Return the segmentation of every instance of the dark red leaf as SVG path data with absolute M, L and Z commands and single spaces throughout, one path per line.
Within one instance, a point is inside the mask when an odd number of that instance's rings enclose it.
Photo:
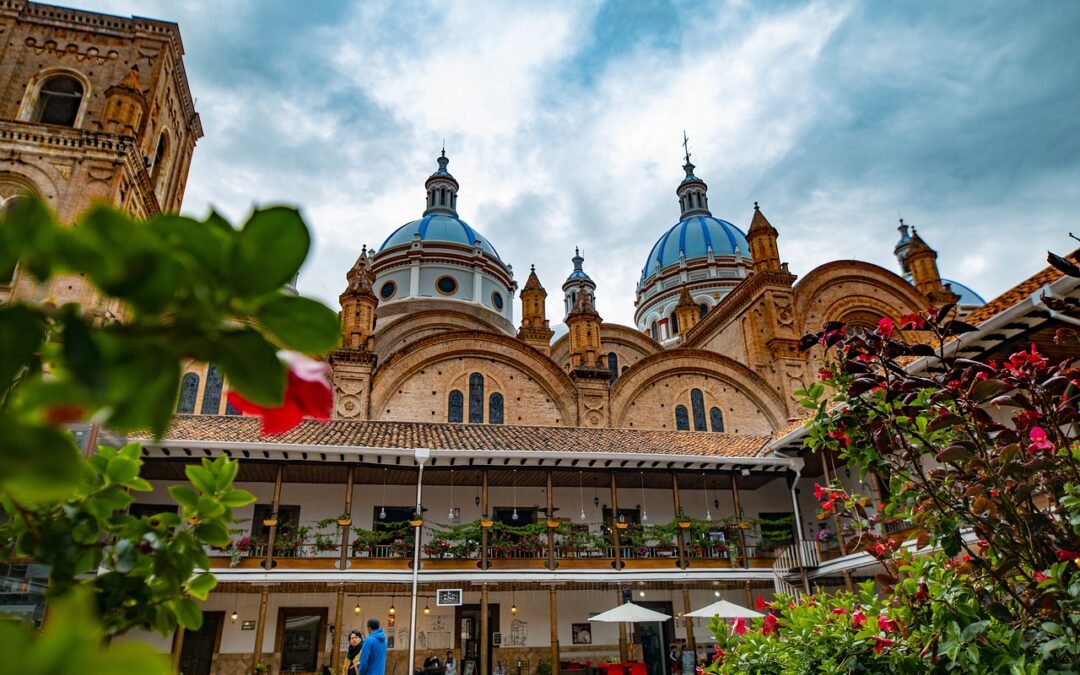
M 807 351 L 817 344 L 819 340 L 819 336 L 816 334 L 807 334 L 802 337 L 799 342 L 798 347 L 799 351 Z
M 997 396 L 1011 388 L 1009 384 L 997 379 L 986 379 L 978 382 L 973 388 L 970 396 L 980 403 Z
M 940 308 L 935 316 L 935 322 L 939 324 L 942 322 L 955 307 L 957 303 L 949 303 Z
M 978 331 L 977 327 L 963 321 L 957 320 L 951 320 L 943 326 L 945 335 L 954 335 Z
M 911 345 L 911 353 L 918 356 L 924 356 L 931 357 L 936 355 L 937 353 L 932 346 L 922 343 L 916 343 Z
M 1070 261 L 1051 252 L 1047 253 L 1047 262 L 1064 274 L 1076 278 L 1080 278 L 1080 267 Z
M 957 463 L 969 458 L 972 456 L 971 451 L 962 445 L 958 444 L 954 444 L 949 446 L 937 454 L 937 461 L 944 463 Z

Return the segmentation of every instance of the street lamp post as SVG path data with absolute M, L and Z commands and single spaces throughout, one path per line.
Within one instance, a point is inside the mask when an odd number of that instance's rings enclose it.
M 421 543 L 422 522 L 415 527 L 414 540 L 414 548 L 412 577 L 409 649 L 409 666 L 406 672 L 410 675 L 415 672 L 415 645 L 416 629 L 417 595 L 420 547 Z M 425 461 L 430 457 L 430 450 L 425 448 L 419 448 L 415 450 L 414 456 L 419 468 L 416 490 L 416 501 L 414 518 L 422 521 L 422 507 L 421 503 L 423 470 Z

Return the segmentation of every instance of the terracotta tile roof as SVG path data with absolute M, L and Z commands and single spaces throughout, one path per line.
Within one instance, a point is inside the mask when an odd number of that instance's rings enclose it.
M 1036 274 L 1006 291 L 983 306 L 978 308 L 964 318 L 964 320 L 974 325 L 978 325 L 1029 297 L 1034 292 L 1047 284 L 1051 283 L 1065 275 L 1052 266 L 1047 266 Z M 1065 256 L 1075 262 L 1080 262 L 1080 248 Z
M 771 443 L 783 438 L 789 434 L 804 427 L 808 422 L 810 418 L 808 417 L 789 420 L 785 426 L 773 432 L 770 438 Z
M 542 452 L 675 455 L 690 456 L 755 457 L 762 454 L 770 436 L 625 429 L 599 429 L 568 427 L 547 427 L 335 420 L 324 424 L 309 419 L 290 432 L 277 436 L 260 437 L 260 422 L 256 417 L 180 415 L 175 418 L 163 440 L 172 441 L 250 443 L 400 449 L 427 448 L 435 450 Z M 130 436 L 131 440 L 152 441 L 149 434 L 137 433 Z

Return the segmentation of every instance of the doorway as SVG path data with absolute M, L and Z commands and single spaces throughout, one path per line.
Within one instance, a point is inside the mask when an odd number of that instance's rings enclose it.
M 638 643 L 642 646 L 643 660 L 649 675 L 669 675 L 670 671 L 667 656 L 674 637 L 674 623 L 673 618 L 663 622 L 651 622 L 635 623 L 635 629 Z M 674 616 L 672 602 L 668 601 L 653 602 L 641 601 L 636 604 L 651 610 Z
M 460 637 L 459 646 L 461 650 L 461 666 L 457 672 L 464 674 L 466 670 L 466 663 L 471 660 L 474 664 L 472 672 L 478 675 L 489 675 L 494 667 L 492 634 L 500 632 L 499 619 L 499 603 L 488 603 L 488 622 L 487 653 L 488 673 L 480 673 L 481 615 L 481 604 L 466 604 L 461 606 L 457 614 L 458 629 L 457 633 Z
M 327 608 L 279 608 L 277 625 L 277 638 L 275 650 L 280 656 L 281 663 L 280 672 L 301 673 L 317 673 L 321 670 L 320 657 L 325 648 L 327 616 Z
M 182 646 L 178 672 L 184 675 L 211 675 L 214 657 L 219 650 L 221 634 L 224 621 L 224 612 L 204 612 L 202 625 L 198 631 L 185 631 Z

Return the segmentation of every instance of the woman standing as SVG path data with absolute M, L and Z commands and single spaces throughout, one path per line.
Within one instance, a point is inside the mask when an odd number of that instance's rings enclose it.
M 347 653 L 347 657 L 342 668 L 342 675 L 358 675 L 358 667 L 362 646 L 363 637 L 359 630 L 353 630 L 349 633 L 348 640 L 349 644 Z
M 457 664 L 452 651 L 447 651 L 444 663 L 444 675 L 457 675 Z

